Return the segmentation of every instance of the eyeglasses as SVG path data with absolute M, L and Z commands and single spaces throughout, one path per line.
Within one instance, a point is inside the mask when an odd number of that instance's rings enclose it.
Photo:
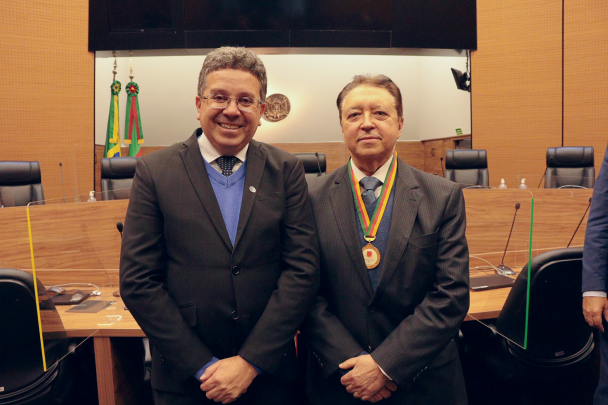
M 223 109 L 227 108 L 231 100 L 235 100 L 237 104 L 238 109 L 242 111 L 252 112 L 257 110 L 263 102 L 252 97 L 240 97 L 234 98 L 223 95 L 215 94 L 211 94 L 209 95 L 201 97 L 206 100 L 209 107 L 219 109 Z

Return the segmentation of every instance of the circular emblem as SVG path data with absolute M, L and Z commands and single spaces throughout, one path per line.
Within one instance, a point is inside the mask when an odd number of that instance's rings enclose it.
M 266 108 L 264 112 L 264 118 L 268 121 L 273 122 L 277 122 L 282 120 L 286 118 L 290 111 L 290 102 L 288 98 L 284 95 L 276 93 L 271 95 L 266 98 Z
M 250 192 L 254 193 L 256 192 L 256 188 L 252 186 L 249 187 Z

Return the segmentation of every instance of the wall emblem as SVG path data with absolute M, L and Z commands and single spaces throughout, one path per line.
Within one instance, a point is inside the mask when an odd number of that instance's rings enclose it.
M 268 121 L 272 122 L 276 122 L 280 121 L 284 119 L 288 116 L 291 107 L 289 99 L 285 95 L 281 94 L 272 94 L 266 98 L 266 108 L 264 114 L 264 118 Z

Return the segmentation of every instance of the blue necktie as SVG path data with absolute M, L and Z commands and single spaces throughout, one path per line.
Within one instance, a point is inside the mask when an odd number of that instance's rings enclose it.
M 371 176 L 367 176 L 360 180 L 359 182 L 361 186 L 364 190 L 361 194 L 364 203 L 369 217 L 372 215 L 376 205 L 377 199 L 375 195 L 374 190 L 382 184 L 380 180 L 375 177 Z

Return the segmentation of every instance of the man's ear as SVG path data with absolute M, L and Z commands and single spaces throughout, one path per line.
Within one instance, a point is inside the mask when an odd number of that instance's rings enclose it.
M 262 120 L 264 113 L 266 105 L 267 104 L 262 104 L 260 107 L 260 114 L 258 126 L 261 126 L 262 124 Z
M 195 101 L 197 110 L 197 114 L 196 119 L 199 120 L 200 120 L 200 112 L 202 101 L 201 97 L 197 95 Z
M 399 135 L 398 139 L 400 137 L 402 133 L 402 129 L 404 124 L 404 117 L 401 117 L 399 120 L 399 126 L 398 133 L 399 131 Z

